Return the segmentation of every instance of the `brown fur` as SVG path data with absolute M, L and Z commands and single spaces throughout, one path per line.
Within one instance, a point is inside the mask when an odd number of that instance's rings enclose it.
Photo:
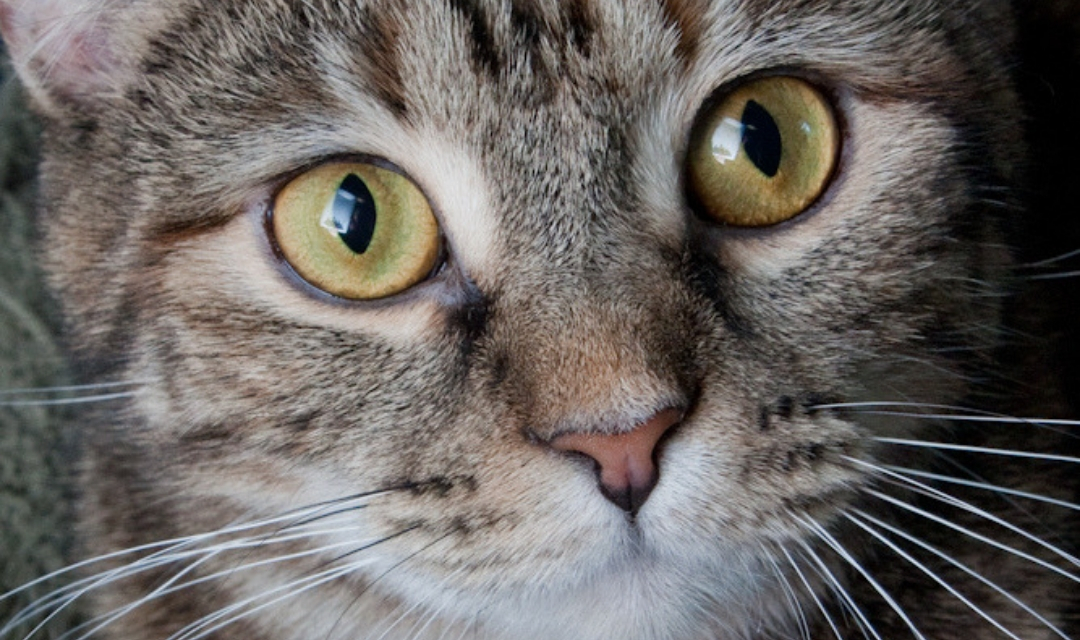
M 940 526 L 872 494 L 879 490 L 1075 572 L 1076 567 L 977 515 L 898 487 L 864 463 L 905 465 L 1075 501 L 1076 468 L 1062 462 L 930 454 L 874 440 L 884 436 L 1061 452 L 1063 436 L 1035 427 L 882 416 L 830 405 L 863 401 L 961 405 L 995 413 L 1021 410 L 997 391 L 1013 281 L 1008 243 L 1024 154 L 1010 69 L 1013 41 L 1007 4 L 930 1 L 577 2 L 448 0 L 104 2 L 96 23 L 49 15 L 58 37 L 19 25 L 26 3 L 0 0 L 0 20 L 46 125 L 42 191 L 48 221 L 47 259 L 54 286 L 65 306 L 76 356 L 94 378 L 141 381 L 136 397 L 87 417 L 81 526 L 89 550 L 100 553 L 205 532 L 359 494 L 363 505 L 328 520 L 356 530 L 274 545 L 282 530 L 259 528 L 268 544 L 210 559 L 192 577 L 337 541 L 347 546 L 196 585 L 122 616 L 104 631 L 115 638 L 161 638 L 244 597 L 351 560 L 370 558 L 372 564 L 219 631 L 220 638 L 408 637 L 697 639 L 798 637 L 801 614 L 816 638 L 863 635 L 800 542 L 817 552 L 884 639 L 911 636 L 891 597 L 926 638 L 996 639 L 998 630 L 929 576 L 850 523 L 845 514 L 866 512 L 948 552 L 1075 635 L 1076 581 Z M 396 298 L 366 303 L 335 300 L 296 278 L 275 254 L 263 224 L 276 191 L 299 172 L 332 157 L 385 157 L 414 179 L 434 205 L 445 235 L 447 263 L 434 277 Z M 733 82 L 770 71 L 805 76 L 833 99 L 844 129 L 844 155 L 828 193 L 804 215 L 774 228 L 741 231 L 709 222 L 686 203 L 682 158 L 699 111 Z M 687 413 L 658 451 L 659 485 L 633 517 L 603 499 L 590 463 L 546 446 L 559 432 L 622 432 L 668 406 Z M 1024 640 L 1058 637 L 1029 613 L 932 553 L 904 544 L 917 559 Z M 943 490 L 1074 551 L 1076 513 L 942 484 Z M 179 566 L 98 588 L 97 611 L 108 612 L 152 591 Z M 830 528 L 889 596 L 808 530 L 807 517 Z M 804 583 L 783 553 L 799 557 Z

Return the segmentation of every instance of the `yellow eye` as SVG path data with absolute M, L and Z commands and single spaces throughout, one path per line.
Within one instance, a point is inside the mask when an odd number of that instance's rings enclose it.
M 429 203 L 416 185 L 399 173 L 368 163 L 331 163 L 316 168 L 294 179 L 276 196 L 271 222 L 274 237 L 282 255 L 299 275 L 316 287 L 339 297 L 356 300 L 372 300 L 400 293 L 424 280 L 436 267 L 440 252 L 439 228 Z
M 707 215 L 719 222 L 735 226 L 758 227 L 776 224 L 792 218 L 804 211 L 820 197 L 831 179 L 839 153 L 840 140 L 837 122 L 830 104 L 820 92 L 804 81 L 790 77 L 772 77 L 753 81 L 739 87 L 712 109 L 694 130 L 687 160 L 688 185 L 694 198 Z

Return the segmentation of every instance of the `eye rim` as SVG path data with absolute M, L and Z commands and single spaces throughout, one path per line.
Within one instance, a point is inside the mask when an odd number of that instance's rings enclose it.
M 407 303 L 430 295 L 432 289 L 444 289 L 446 284 L 441 277 L 450 270 L 453 260 L 448 244 L 443 215 L 425 187 L 403 168 L 382 156 L 359 153 L 338 153 L 319 157 L 300 164 L 294 170 L 281 174 L 273 181 L 263 205 L 260 224 L 277 271 L 292 287 L 321 303 L 344 307 L 377 309 Z M 432 269 L 421 280 L 399 292 L 378 298 L 362 299 L 344 297 L 321 288 L 303 276 L 288 259 L 279 243 L 274 227 L 274 216 L 277 200 L 284 189 L 301 176 L 321 167 L 336 164 L 366 164 L 398 174 L 410 182 L 425 200 L 436 222 L 438 248 Z M 446 292 L 442 292 L 438 297 L 447 298 Z
M 826 74 L 812 69 L 781 66 L 753 71 L 718 85 L 699 106 L 684 133 L 681 156 L 680 185 L 685 204 L 693 214 L 694 219 L 708 229 L 720 229 L 729 234 L 749 234 L 772 233 L 807 221 L 834 199 L 837 190 L 844 181 L 850 153 L 850 125 L 846 106 L 851 96 L 850 88 L 837 84 Z M 819 94 L 829 108 L 835 126 L 836 150 L 832 168 L 818 196 L 799 212 L 781 221 L 766 225 L 738 225 L 725 222 L 710 213 L 693 188 L 690 175 L 689 161 L 694 141 L 709 124 L 710 116 L 724 101 L 747 85 L 772 78 L 791 78 L 805 83 Z

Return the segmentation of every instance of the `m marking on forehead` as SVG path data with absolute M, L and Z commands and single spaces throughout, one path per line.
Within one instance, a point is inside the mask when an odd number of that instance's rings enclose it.
M 496 79 L 512 64 L 511 57 L 528 54 L 526 58 L 533 73 L 546 74 L 555 73 L 554 69 L 544 68 L 545 56 L 537 52 L 545 44 L 565 54 L 568 46 L 587 56 L 595 28 L 588 0 L 569 0 L 550 7 L 536 0 L 512 0 L 507 6 L 497 3 L 488 4 L 482 0 L 447 0 L 450 8 L 459 14 L 470 42 L 470 50 L 475 67 Z

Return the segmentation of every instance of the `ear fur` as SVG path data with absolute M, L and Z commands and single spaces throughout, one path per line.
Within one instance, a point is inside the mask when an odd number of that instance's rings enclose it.
M 111 26 L 119 17 L 119 11 L 130 4 L 130 0 L 0 0 L 0 32 L 11 56 L 16 72 L 39 107 L 47 113 L 85 106 L 85 102 L 105 99 L 123 86 L 128 70 L 124 62 L 125 45 Z

